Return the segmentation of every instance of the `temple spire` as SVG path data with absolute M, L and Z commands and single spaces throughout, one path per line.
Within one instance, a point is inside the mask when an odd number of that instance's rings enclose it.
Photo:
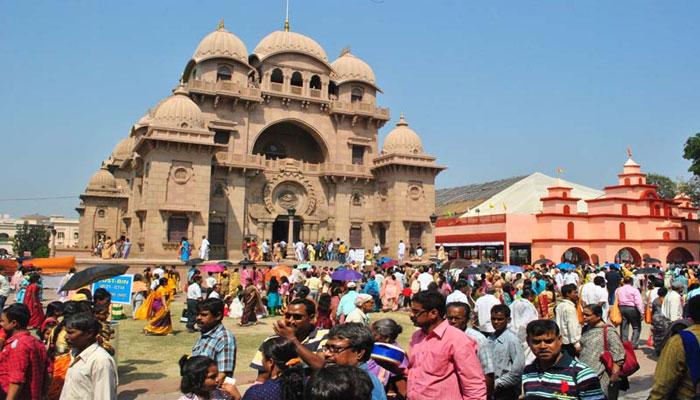
M 223 17 L 219 22 L 217 27 L 217 31 L 221 31 L 225 29 L 224 21 Z
M 284 28 L 285 32 L 289 32 L 289 27 L 290 29 L 289 22 L 289 0 L 286 0 L 286 12 L 285 17 Z

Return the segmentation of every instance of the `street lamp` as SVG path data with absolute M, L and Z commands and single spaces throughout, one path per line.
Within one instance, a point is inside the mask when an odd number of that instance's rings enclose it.
M 287 258 L 290 259 L 294 258 L 294 247 L 293 234 L 294 218 L 296 211 L 295 207 L 291 207 L 287 209 L 289 219 L 288 230 L 288 239 L 286 255 Z
M 430 249 L 429 257 L 435 257 L 437 256 L 437 252 L 435 247 L 435 240 L 434 239 L 433 242 L 433 243 Z M 438 218 L 438 216 L 434 211 L 429 217 L 432 226 L 434 227 Z M 432 233 L 432 237 L 435 239 L 435 232 L 433 228 Z
M 434 213 L 432 213 L 429 218 L 431 223 L 432 224 L 434 225 L 438 219 L 438 215 L 437 215 Z

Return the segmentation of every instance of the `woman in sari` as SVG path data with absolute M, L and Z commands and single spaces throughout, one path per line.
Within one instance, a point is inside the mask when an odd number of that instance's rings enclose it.
M 167 270 L 165 274 L 166 275 L 167 283 L 166 288 L 169 294 L 169 298 L 173 298 L 177 292 L 177 282 L 176 273 L 172 270 Z
M 658 289 L 657 296 L 652 302 L 651 306 L 652 318 L 651 331 L 653 339 L 653 344 L 656 355 L 660 355 L 664 343 L 664 339 L 668 331 L 671 322 L 662 312 L 662 307 L 665 297 L 669 290 L 663 287 Z
M 186 237 L 182 237 L 180 244 L 179 250 L 179 256 L 181 260 L 181 261 L 185 262 L 189 261 L 190 256 L 191 252 L 191 246 L 188 241 Z
M 30 318 L 28 326 L 28 329 L 40 328 L 43 322 L 45 317 L 42 304 L 41 303 L 41 289 L 39 285 L 40 276 L 33 272 L 29 277 L 29 284 L 26 289 L 22 302 L 29 308 L 30 314 Z
M 269 281 L 267 287 L 267 303 L 269 314 L 273 316 L 277 315 L 277 311 L 282 308 L 282 304 L 279 293 L 280 286 L 275 276 L 272 276 Z
M 554 319 L 554 311 L 556 304 L 556 296 L 553 282 L 548 282 L 544 291 L 543 291 L 537 296 L 536 303 L 537 308 L 541 319 Z
M 167 288 L 168 282 L 166 278 L 159 279 L 159 285 L 156 289 L 152 291 L 144 302 L 134 315 L 134 318 L 141 320 L 148 319 L 148 323 L 144 329 L 145 335 L 167 335 L 172 333 L 172 321 L 169 306 L 170 298 L 170 294 Z
M 398 299 L 401 292 L 403 288 L 400 280 L 398 280 L 394 274 L 391 274 L 383 280 L 382 286 L 380 294 L 382 299 L 383 311 L 396 311 L 398 308 Z
M 260 295 L 252 281 L 252 279 L 247 279 L 245 288 L 243 292 L 243 313 L 241 317 L 240 325 L 243 326 L 253 325 L 257 322 L 256 309 L 260 300 Z
M 601 306 L 597 304 L 591 304 L 583 308 L 583 316 L 585 324 L 580 341 L 581 347 L 581 351 L 579 355 L 579 360 L 591 368 L 597 374 L 601 388 L 605 394 L 607 399 L 616 400 L 618 395 L 620 380 L 619 370 L 625 359 L 625 351 L 621 339 L 614 326 L 607 324 L 603 319 L 603 311 Z M 605 366 L 600 358 L 604 351 L 610 351 L 614 363 L 612 371 L 607 372 Z M 607 349 L 604 343 L 607 342 Z

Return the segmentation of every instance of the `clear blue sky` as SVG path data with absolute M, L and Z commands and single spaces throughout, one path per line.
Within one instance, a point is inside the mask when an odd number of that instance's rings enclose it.
M 438 177 L 439 188 L 539 171 L 552 175 L 557 166 L 566 170 L 563 178 L 595 187 L 613 183 L 625 159 L 626 147 L 632 146 L 635 160 L 647 170 L 675 177 L 687 176 L 688 162 L 680 157 L 685 139 L 700 130 L 700 2 L 602 1 L 422 1 L 390 0 L 314 1 L 291 0 L 291 29 L 317 39 L 333 60 L 346 45 L 373 67 L 384 93 L 378 103 L 391 108 L 394 119 L 381 130 L 380 141 L 393 126 L 401 111 L 423 139 L 425 149 L 450 168 Z M 131 125 L 149 108 L 168 95 L 200 40 L 215 28 L 220 18 L 225 18 L 227 28 L 241 38 L 251 52 L 260 38 L 282 26 L 284 12 L 283 1 L 16 1 L 0 0 L 0 75 L 4 77 L 0 97 L 0 132 L 3 160 L 0 199 L 68 195 L 76 198 L 46 201 L 0 201 L 0 212 L 17 216 L 32 212 L 74 216 L 79 194 L 118 141 L 127 135 Z

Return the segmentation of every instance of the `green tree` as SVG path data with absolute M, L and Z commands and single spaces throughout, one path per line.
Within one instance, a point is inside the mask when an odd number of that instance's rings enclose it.
M 692 173 L 696 176 L 700 176 L 700 133 L 696 133 L 696 134 L 688 139 L 685 144 L 684 148 L 683 157 L 688 160 L 692 162 L 691 166 L 687 170 Z
M 653 173 L 649 173 L 646 180 L 648 184 L 657 185 L 657 191 L 660 196 L 667 199 L 673 199 L 676 195 L 678 190 L 677 185 L 672 179 L 663 175 Z
M 684 193 L 689 196 L 692 200 L 693 204 L 696 206 L 700 205 L 700 177 L 695 176 L 686 181 L 679 179 L 677 186 L 678 188 L 678 192 Z
M 33 257 L 48 257 L 50 253 L 48 245 L 49 243 L 50 233 L 44 225 L 30 225 L 26 222 L 21 225 L 17 225 L 17 230 L 14 238 L 13 249 L 16 255 L 20 256 L 26 251 L 30 251 Z

